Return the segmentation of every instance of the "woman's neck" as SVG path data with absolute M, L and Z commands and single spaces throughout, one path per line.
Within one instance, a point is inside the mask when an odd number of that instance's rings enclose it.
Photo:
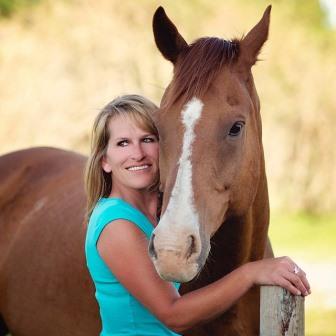
M 110 197 L 120 198 L 129 203 L 136 208 L 143 212 L 153 224 L 155 227 L 157 224 L 157 216 L 158 196 L 158 192 L 151 192 L 146 190 L 142 190 L 132 189 L 127 188 L 113 187 L 111 192 Z

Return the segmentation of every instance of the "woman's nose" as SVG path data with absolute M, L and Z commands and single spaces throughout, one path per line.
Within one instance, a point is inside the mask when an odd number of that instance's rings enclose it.
M 144 158 L 145 154 L 143 149 L 141 145 L 142 144 L 135 144 L 132 153 L 132 159 L 137 161 L 141 161 Z

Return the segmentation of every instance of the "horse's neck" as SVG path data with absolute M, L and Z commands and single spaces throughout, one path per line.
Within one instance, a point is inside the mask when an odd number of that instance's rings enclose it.
M 254 260 L 263 259 L 267 242 L 269 222 L 270 213 L 268 191 L 267 182 L 264 164 L 264 158 L 262 158 L 262 167 L 260 179 L 257 193 L 255 199 L 251 208 L 251 217 L 252 235 L 251 240 L 253 245 L 251 247 L 249 251 L 248 259 L 252 261 Z

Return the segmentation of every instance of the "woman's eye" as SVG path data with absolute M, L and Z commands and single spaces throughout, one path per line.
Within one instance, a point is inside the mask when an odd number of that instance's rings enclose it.
M 127 140 L 121 140 L 123 141 L 119 141 L 117 144 L 117 146 L 123 147 L 127 146 L 128 142 Z
M 148 143 L 154 142 L 156 140 L 152 137 L 147 137 L 143 139 L 143 142 Z
M 241 132 L 243 128 L 245 123 L 240 121 L 241 122 L 235 122 L 233 126 L 231 128 L 229 132 L 229 136 L 234 137 L 238 136 Z

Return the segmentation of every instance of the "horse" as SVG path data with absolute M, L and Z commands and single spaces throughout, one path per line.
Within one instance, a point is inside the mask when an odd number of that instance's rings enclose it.
M 66 336 L 99 335 L 100 323 L 98 308 L 94 295 L 94 287 L 86 267 L 84 252 L 84 242 L 86 229 L 85 216 L 86 200 L 83 183 L 83 174 L 86 158 L 73 152 L 50 148 L 34 148 L 3 155 L 0 160 L 0 315 L 2 322 L 1 336 L 10 331 L 12 335 L 31 335 Z
M 262 139 L 262 129 L 259 100 L 254 83 L 251 68 L 256 63 L 258 55 L 268 36 L 271 6 L 269 5 L 260 21 L 244 38 L 228 41 L 217 38 L 201 38 L 189 45 L 160 6 L 153 17 L 153 27 L 156 45 L 164 57 L 174 65 L 174 75 L 163 96 L 158 113 L 153 116 L 160 135 L 160 173 L 161 187 L 164 192 L 162 208 L 163 214 L 150 239 L 149 252 L 158 273 L 163 279 L 185 283 L 181 289 L 183 293 L 203 287 L 219 279 L 246 262 L 262 259 L 265 253 L 269 220 L 269 205 Z M 236 305 L 213 321 L 190 330 L 186 335 L 259 335 L 259 288 L 252 288 Z
M 154 15 L 153 24 L 155 41 L 163 56 L 174 64 L 174 76 L 164 95 L 158 112 L 153 116 L 160 132 L 160 163 L 161 187 L 164 191 L 162 217 L 149 243 L 149 252 L 159 273 L 163 278 L 189 282 L 181 284 L 181 294 L 211 283 L 245 262 L 262 258 L 265 250 L 269 217 L 268 197 L 261 137 L 260 107 L 251 72 L 251 68 L 261 47 L 267 38 L 270 8 L 266 10 L 262 19 L 242 40 L 227 41 L 216 39 L 200 39 L 189 46 L 160 7 Z M 85 194 L 83 184 L 83 174 L 86 158 L 76 153 L 52 148 L 30 148 L 5 155 L 0 158 L 0 336 L 10 331 L 12 335 L 63 336 L 98 335 L 100 330 L 99 310 L 94 295 L 94 287 L 87 270 L 84 256 L 85 222 Z M 202 336 L 233 335 L 258 335 L 259 292 L 256 287 L 231 309 L 214 320 L 186 331 L 185 335 Z M 180 270 L 173 267 L 175 262 Z

